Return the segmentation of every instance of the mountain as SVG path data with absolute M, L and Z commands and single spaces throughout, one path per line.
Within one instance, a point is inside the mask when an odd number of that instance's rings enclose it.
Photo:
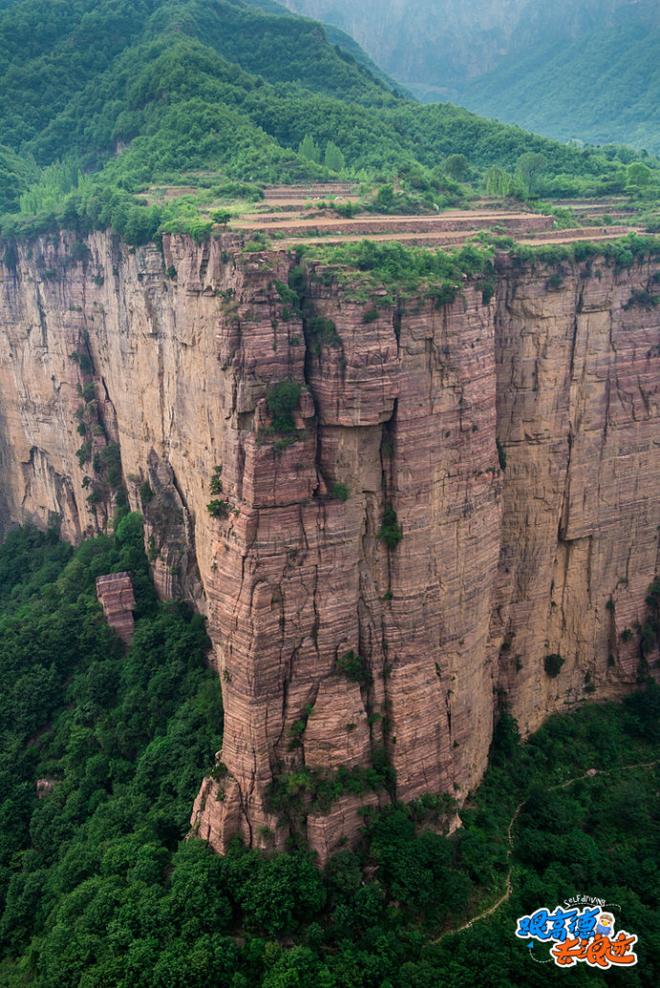
M 366 53 L 365 49 L 361 47 L 351 35 L 329 22 L 323 25 L 327 40 L 333 45 L 355 60 L 358 64 L 364 67 L 373 75 L 385 83 L 392 90 L 401 92 L 402 88 L 379 67 Z M 286 4 L 272 0 L 244 0 L 247 4 L 259 8 L 268 13 L 281 16 L 287 13 Z M 288 9 L 295 11 L 294 6 Z
M 656 890 L 659 708 L 660 582 L 657 578 L 660 240 L 555 229 L 549 215 L 489 207 L 437 216 L 369 216 L 356 242 L 336 202 L 339 243 L 283 239 L 275 215 L 295 198 L 367 189 L 383 204 L 445 186 L 452 168 L 475 187 L 507 168 L 540 175 L 550 189 L 614 188 L 637 176 L 640 198 L 653 195 L 651 167 L 623 168 L 618 151 L 572 148 L 449 106 L 423 106 L 400 95 L 335 33 L 267 4 L 229 0 L 0 0 L 0 503 L 0 985 L 4 988 L 413 988 L 551 984 L 549 944 L 520 944 L 515 918 L 585 891 L 617 904 L 617 927 L 639 935 L 639 965 L 623 982 L 651 988 L 660 943 Z M 387 237 L 441 223 L 449 236 L 482 233 L 457 251 L 387 241 Z M 243 211 L 199 227 L 201 202 Z M 496 235 L 506 230 L 541 234 L 526 245 Z M 263 190 L 266 183 L 301 180 L 297 188 Z M 620 943 L 614 961 L 637 959 Z
M 655 151 L 660 145 L 657 108 L 660 101 L 660 7 L 652 0 L 559 0 L 551 6 L 539 0 L 473 0 L 468 4 L 455 0 L 365 0 L 360 5 L 344 0 L 283 0 L 289 8 L 337 25 L 352 35 L 387 73 L 425 100 L 449 98 L 480 113 L 511 121 L 561 139 L 573 137 L 600 142 L 623 141 Z
M 287 181 L 328 176 L 327 170 L 297 152 L 307 134 L 322 148 L 337 143 L 352 173 L 377 177 L 413 171 L 424 177 L 450 154 L 464 154 L 478 170 L 496 164 L 512 170 L 523 152 L 542 152 L 550 176 L 574 177 L 578 188 L 605 178 L 607 190 L 620 187 L 622 179 L 617 162 L 538 138 L 519 129 L 483 120 L 451 105 L 422 106 L 394 91 L 387 81 L 371 72 L 365 55 L 356 59 L 343 48 L 330 43 L 322 25 L 269 4 L 233 0 L 77 0 L 73 3 L 45 0 L 17 0 L 0 13 L 0 132 L 14 163 L 5 166 L 4 208 L 15 209 L 18 197 L 21 213 L 1 225 L 8 234 L 51 228 L 63 222 L 84 228 L 111 225 L 135 242 L 151 239 L 167 220 L 171 231 L 179 222 L 169 209 L 138 207 L 132 196 L 150 184 L 205 170 L 239 181 Z M 44 170 L 34 185 L 34 160 Z M 30 195 L 19 198 L 29 185 Z
M 328 178 L 329 170 L 297 152 L 307 134 L 323 149 L 331 142 L 339 146 L 351 175 L 382 180 L 407 173 L 424 184 L 450 154 L 465 154 L 477 177 L 494 164 L 512 171 L 523 153 L 541 152 L 549 179 L 559 178 L 548 190 L 568 194 L 592 190 L 621 191 L 626 179 L 617 160 L 543 139 L 517 128 L 488 121 L 450 104 L 421 105 L 395 91 L 388 81 L 371 71 L 366 56 L 353 57 L 345 48 L 330 42 L 321 23 L 288 13 L 272 3 L 236 0 L 16 0 L 0 12 L 0 132 L 4 145 L 23 160 L 3 197 L 10 209 L 29 183 L 34 161 L 44 170 L 28 196 L 20 199 L 20 214 L 0 224 L 7 234 L 75 223 L 84 228 L 110 225 L 133 240 L 148 241 L 162 226 L 164 212 L 154 204 L 138 213 L 132 196 L 156 181 L 170 181 L 207 171 L 229 180 L 260 182 Z M 172 208 L 165 211 L 172 230 Z
M 633 17 L 628 18 L 614 27 L 603 27 L 572 43 L 552 43 L 535 46 L 523 57 L 508 57 L 497 68 L 466 87 L 459 97 L 460 103 L 480 113 L 512 122 L 563 140 L 574 139 L 599 144 L 612 142 L 625 143 L 656 153 L 660 153 L 660 31 Z
M 282 0 L 288 8 L 336 25 L 351 34 L 379 64 L 396 78 L 408 84 L 452 90 L 460 89 L 470 80 L 493 70 L 505 57 L 518 54 L 541 41 L 567 41 L 583 36 L 599 25 L 612 20 L 619 9 L 638 9 L 640 0 L 560 0 L 552 5 L 536 0 L 433 0 L 367 0 L 357 5 L 348 0 Z M 651 5 L 650 0 L 641 0 L 642 6 Z

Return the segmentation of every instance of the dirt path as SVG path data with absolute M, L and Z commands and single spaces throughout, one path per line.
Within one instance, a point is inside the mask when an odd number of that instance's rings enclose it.
M 503 895 L 493 904 L 459 927 L 448 930 L 430 942 L 439 943 L 448 936 L 457 934 L 471 928 L 475 924 L 497 912 L 510 898 L 513 890 L 512 873 L 514 868 L 510 865 L 507 876 Z M 579 781 L 594 778 L 600 775 L 609 775 L 615 772 L 625 772 L 638 769 L 655 767 L 659 762 L 655 761 L 624 766 L 620 766 L 609 770 L 598 770 L 594 769 L 549 788 L 550 792 L 568 788 Z M 510 821 L 507 831 L 508 858 L 510 859 L 514 849 L 514 830 L 518 817 L 529 800 L 529 796 L 518 804 Z
M 521 239 L 519 242 L 524 245 L 534 246 L 538 244 L 542 245 L 553 244 L 565 244 L 581 242 L 596 242 L 617 240 L 626 235 L 632 233 L 641 233 L 641 229 L 630 227 L 626 227 L 619 230 L 610 230 L 606 233 L 584 234 L 577 236 L 566 236 L 550 238 Z

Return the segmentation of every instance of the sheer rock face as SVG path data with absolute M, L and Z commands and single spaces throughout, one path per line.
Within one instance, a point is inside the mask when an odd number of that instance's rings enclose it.
M 359 293 L 316 272 L 308 286 L 307 311 L 334 322 L 337 334 L 321 333 L 280 297 L 292 262 L 285 253 L 239 254 L 229 238 L 198 247 L 184 237 L 165 238 L 164 247 L 132 250 L 96 233 L 81 261 L 71 237 L 38 241 L 0 276 L 0 525 L 61 519 L 62 533 L 74 541 L 107 525 L 112 496 L 88 500 L 89 463 L 80 467 L 76 413 L 91 404 L 106 441 L 118 442 L 130 504 L 145 514 L 147 547 L 162 595 L 186 596 L 207 614 L 225 710 L 225 730 L 217 774 L 203 783 L 193 814 L 194 827 L 220 851 L 236 833 L 253 846 L 283 847 L 288 833 L 269 791 L 274 779 L 286 782 L 307 809 L 297 821 L 322 859 L 360 829 L 360 809 L 389 799 L 386 789 L 345 792 L 329 808 L 299 794 L 325 770 L 363 773 L 385 758 L 396 771 L 396 797 L 405 800 L 444 790 L 461 800 L 484 773 L 498 700 L 504 692 L 525 733 L 551 712 L 632 689 L 638 674 L 639 636 L 620 635 L 644 618 L 644 596 L 657 568 L 660 312 L 628 305 L 655 273 L 647 263 L 620 272 L 596 260 L 591 273 L 577 265 L 557 290 L 548 289 L 548 272 L 501 268 L 496 295 L 488 304 L 470 282 L 455 303 L 440 308 L 421 296 L 394 307 L 386 296 L 358 302 Z M 288 378 L 301 384 L 293 436 L 274 435 L 267 397 L 271 386 Z M 394 508 L 404 539 L 392 550 L 379 535 L 387 506 Z M 337 664 L 349 651 L 363 659 L 364 675 L 349 679 Z M 556 679 L 545 674 L 544 657 L 555 652 L 565 660 Z M 221 502 L 215 518 L 206 507 L 213 499 Z
M 618 274 L 597 266 L 594 277 L 584 278 L 585 270 L 567 278 L 561 290 L 547 295 L 543 282 L 503 283 L 497 314 L 498 417 L 500 438 L 507 450 L 500 570 L 491 627 L 492 644 L 501 650 L 497 662 L 499 688 L 509 693 L 524 732 L 537 728 L 547 712 L 581 701 L 587 695 L 607 696 L 616 691 L 618 683 L 634 683 L 639 663 L 638 634 L 628 635 L 644 617 L 644 594 L 657 567 L 660 464 L 660 431 L 658 427 L 660 314 L 630 304 L 649 272 L 642 270 Z M 559 653 L 566 661 L 557 679 L 539 675 L 541 657 Z

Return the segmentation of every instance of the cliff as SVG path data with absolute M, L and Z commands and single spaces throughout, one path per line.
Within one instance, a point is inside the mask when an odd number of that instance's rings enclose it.
M 65 234 L 5 251 L 0 278 L 0 529 L 14 523 L 60 521 L 63 536 L 74 541 L 105 527 L 122 483 L 132 507 L 144 512 L 147 548 L 161 594 L 186 597 L 207 614 L 225 710 L 224 744 L 215 771 L 203 784 L 192 816 L 196 831 L 220 851 L 236 833 L 253 846 L 282 847 L 290 830 L 305 834 L 322 859 L 358 830 L 361 810 L 396 797 L 408 801 L 430 792 L 464 798 L 484 772 L 498 706 L 506 700 L 525 733 L 535 729 L 550 712 L 631 689 L 640 675 L 637 623 L 644 620 L 646 589 L 658 569 L 658 402 L 660 309 L 640 306 L 658 266 L 644 261 L 622 271 L 601 261 L 565 268 L 563 281 L 543 269 L 518 268 L 502 257 L 494 297 L 467 281 L 458 300 L 442 307 L 422 295 L 394 304 L 383 292 L 376 307 L 356 286 L 313 265 L 306 275 L 304 321 L 285 289 L 294 260 L 284 252 L 240 253 L 227 238 L 198 246 L 185 237 L 165 237 L 163 248 L 131 249 L 100 232 L 82 243 Z M 277 384 L 286 381 L 293 399 L 291 432 L 277 425 Z

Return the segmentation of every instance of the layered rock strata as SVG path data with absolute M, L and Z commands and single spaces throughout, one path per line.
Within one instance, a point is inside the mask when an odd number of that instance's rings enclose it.
M 253 846 L 283 847 L 290 828 L 301 829 L 323 859 L 360 829 L 364 808 L 445 791 L 462 800 L 484 772 L 498 706 L 506 700 L 526 733 L 554 711 L 631 689 L 637 680 L 645 591 L 657 571 L 658 537 L 660 309 L 640 306 L 658 267 L 643 261 L 621 271 L 601 261 L 570 267 L 560 285 L 547 269 L 515 269 L 503 259 L 492 299 L 470 281 L 453 303 L 441 306 L 422 295 L 401 302 L 313 266 L 306 278 L 303 319 L 286 288 L 294 260 L 284 252 L 241 253 L 229 237 L 198 246 L 185 237 L 166 237 L 162 247 L 131 249 L 102 233 L 80 245 L 68 234 L 6 252 L 0 285 L 0 523 L 60 521 L 63 535 L 74 541 L 105 527 L 116 497 L 108 464 L 115 449 L 131 505 L 144 513 L 147 548 L 161 594 L 187 597 L 206 613 L 225 706 L 225 734 L 216 772 L 203 783 L 193 814 L 194 829 L 221 852 L 236 834 Z M 278 432 L 274 396 L 283 381 L 295 398 L 290 431 Z M 548 655 L 562 657 L 558 676 L 548 675 Z
M 127 571 L 98 577 L 96 581 L 96 587 L 97 597 L 102 607 L 106 620 L 126 645 L 131 643 L 134 632 L 134 617 L 133 612 L 136 606 L 131 576 Z

